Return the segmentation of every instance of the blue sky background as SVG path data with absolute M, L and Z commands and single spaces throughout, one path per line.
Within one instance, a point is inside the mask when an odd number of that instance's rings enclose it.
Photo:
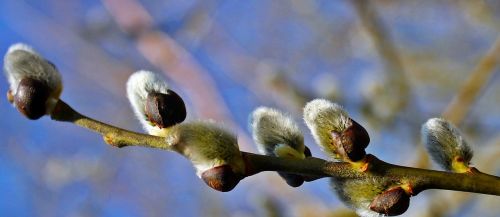
M 129 75 L 140 68 L 162 73 L 176 91 L 187 100 L 189 120 L 212 118 L 225 123 L 238 132 L 243 150 L 254 152 L 247 127 L 248 114 L 259 105 L 275 107 L 289 113 L 299 122 L 314 156 L 326 157 L 315 145 L 301 118 L 301 108 L 304 102 L 319 97 L 339 101 L 370 133 L 371 141 L 368 151 L 389 162 L 410 166 L 415 165 L 420 125 L 428 118 L 439 116 L 478 62 L 494 43 L 500 32 L 500 4 L 490 1 L 473 4 L 466 1 L 404 2 L 386 0 L 376 2 L 375 8 L 404 66 L 404 72 L 390 72 L 363 25 L 351 1 L 298 1 L 290 0 L 268 1 L 137 1 L 153 19 L 152 29 L 163 33 L 188 54 L 186 64 L 201 74 L 202 85 L 195 85 L 184 71 L 166 70 L 149 58 L 137 43 L 137 39 L 121 30 L 108 6 L 100 1 L 34 1 L 0 0 L 0 53 L 4 54 L 10 45 L 17 42 L 27 43 L 57 65 L 63 77 L 64 90 L 61 98 L 83 114 L 130 130 L 141 131 L 126 98 L 125 83 Z M 295 189 L 287 187 L 275 173 L 265 173 L 244 179 L 232 192 L 222 193 L 213 191 L 197 178 L 189 162 L 177 154 L 137 147 L 118 149 L 106 145 L 98 135 L 70 124 L 51 121 L 48 116 L 36 121 L 25 120 L 5 99 L 0 102 L 0 216 L 265 216 L 263 201 L 272 201 L 288 216 L 326 215 L 344 207 L 330 190 L 328 180 L 318 180 Z M 500 78 L 495 67 L 492 77 L 460 127 L 477 153 L 473 162 L 479 169 L 492 174 L 500 175 L 498 158 L 500 121 Z M 449 216 L 497 216 L 500 211 L 498 197 L 478 195 L 466 204 L 450 211 Z M 413 198 L 407 216 L 420 216 L 439 191 L 427 191 Z M 202 90 L 215 88 L 218 101 L 211 101 Z M 410 87 L 410 95 L 404 95 L 398 89 L 402 83 Z M 399 99 L 408 106 L 395 109 L 389 105 Z M 0 79 L 0 93 L 8 90 L 7 79 Z M 126 11 L 132 17 L 137 11 Z

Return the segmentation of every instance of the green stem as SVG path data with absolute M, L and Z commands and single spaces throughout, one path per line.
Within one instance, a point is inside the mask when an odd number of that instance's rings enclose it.
M 458 191 L 470 192 L 494 195 L 500 196 L 500 177 L 494 176 L 477 171 L 469 173 L 455 173 L 438 171 L 423 169 L 407 167 L 390 164 L 375 158 L 371 163 L 371 166 L 369 170 L 372 175 L 377 176 L 392 177 L 397 180 L 409 180 L 415 194 L 428 189 L 438 189 Z
M 393 183 L 409 183 L 415 195 L 424 190 L 431 189 L 440 189 L 478 193 L 495 195 L 500 196 L 500 177 L 490 175 L 474 170 L 470 173 L 461 174 L 414 168 L 395 165 L 384 162 L 371 155 L 366 156 L 369 158 L 367 170 L 362 172 L 354 167 L 349 163 L 341 162 L 331 162 L 318 158 L 310 157 L 303 160 L 286 158 L 280 158 L 244 152 L 242 152 L 247 166 L 247 177 L 265 171 L 277 171 L 297 174 L 301 174 L 313 177 L 311 180 L 320 178 L 329 177 L 352 179 L 370 179 L 389 180 Z M 59 101 L 51 115 L 52 119 L 59 121 L 70 122 L 101 134 L 107 143 L 116 147 L 135 146 L 139 146 L 169 150 L 171 149 L 164 140 L 164 138 L 133 132 L 106 124 L 85 116 L 75 111 L 63 101 Z
M 85 116 L 76 111 L 67 104 L 61 100 L 59 100 L 51 114 L 51 119 L 58 121 L 69 122 L 96 132 L 102 135 L 104 140 L 106 143 L 119 148 L 127 146 L 139 146 L 169 150 L 169 146 L 164 142 L 164 138 L 133 132 L 104 123 Z
M 360 172 L 352 167 L 349 163 L 337 162 L 330 162 L 320 159 L 312 157 L 301 160 L 274 157 L 258 155 L 250 153 L 244 153 L 244 155 L 252 167 L 253 174 L 264 171 L 276 171 L 308 175 L 314 176 L 318 178 L 327 177 L 331 177 L 347 179 L 390 179 L 394 183 L 408 182 L 411 186 L 413 191 L 413 196 L 424 190 L 433 189 L 438 189 L 480 193 L 500 196 L 500 177 L 493 176 L 479 172 L 465 173 L 461 174 L 400 166 L 387 163 L 371 155 L 368 170 L 364 172 Z

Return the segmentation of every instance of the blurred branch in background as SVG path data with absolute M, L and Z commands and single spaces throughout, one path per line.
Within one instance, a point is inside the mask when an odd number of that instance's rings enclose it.
M 459 126 L 465 118 L 474 103 L 480 96 L 481 92 L 485 89 L 494 73 L 498 71 L 497 68 L 500 58 L 500 37 L 498 37 L 486 55 L 480 60 L 478 64 L 469 75 L 467 79 L 457 92 L 457 94 L 446 108 L 442 115 L 442 117 Z
M 484 0 L 475 1 L 463 0 L 459 0 L 457 1 L 453 1 L 467 16 L 468 18 L 477 23 L 490 26 L 496 30 L 500 30 L 500 25 L 498 25 L 498 21 L 495 17 L 494 11 L 490 5 Z
M 396 47 L 392 39 L 388 30 L 384 25 L 375 7 L 374 2 L 367 0 L 351 0 L 355 10 L 360 19 L 362 25 L 370 37 L 375 48 L 379 54 L 384 67 L 385 77 L 381 82 L 380 87 L 370 90 L 366 94 L 366 100 L 369 104 L 367 109 L 382 122 L 391 123 L 396 116 L 407 107 L 408 103 L 412 101 L 411 96 L 410 84 L 406 77 L 405 70 Z
M 312 94 L 306 91 L 298 85 L 289 80 L 287 76 L 287 72 L 288 68 L 284 69 L 274 62 L 270 60 L 261 60 L 250 55 L 227 31 L 221 24 L 208 13 L 206 8 L 212 5 L 207 6 L 201 2 L 190 14 L 187 18 L 187 25 L 181 34 L 185 35 L 189 34 L 197 42 L 195 46 L 202 46 L 211 53 L 210 57 L 218 64 L 225 68 L 224 73 L 233 80 L 253 92 L 260 101 L 266 104 L 278 104 L 282 108 L 292 112 L 295 116 L 299 116 L 305 103 L 313 98 Z M 268 97 L 271 92 L 272 97 Z
M 282 206 L 279 202 L 279 200 L 270 195 L 259 195 L 255 200 L 257 206 L 260 206 L 259 209 L 262 210 L 261 216 L 270 217 L 285 217 L 284 211 Z

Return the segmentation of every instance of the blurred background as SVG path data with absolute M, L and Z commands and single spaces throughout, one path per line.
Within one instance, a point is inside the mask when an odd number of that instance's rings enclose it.
M 275 107 L 291 114 L 301 125 L 308 145 L 316 157 L 326 158 L 315 144 L 301 117 L 302 106 L 313 98 L 326 98 L 342 104 L 356 121 L 365 126 L 371 137 L 369 152 L 388 162 L 408 166 L 438 169 L 427 157 L 420 143 L 420 127 L 429 117 L 444 116 L 460 127 L 475 151 L 474 164 L 479 170 L 500 176 L 500 78 L 497 65 L 500 57 L 500 2 L 491 0 L 407 1 L 386 0 L 374 1 L 351 0 L 319 1 L 306 0 L 252 1 L 136 0 L 40 1 L 0 0 L 0 50 L 3 55 L 12 43 L 26 42 L 59 67 L 65 85 L 62 98 L 80 112 L 102 121 L 135 131 L 142 131 L 126 99 L 125 84 L 128 76 L 136 70 L 145 69 L 162 73 L 169 83 L 186 101 L 188 108 L 188 120 L 211 118 L 224 123 L 238 133 L 241 150 L 256 152 L 247 126 L 248 114 L 261 105 Z M 3 98 L 0 105 L 0 216 L 354 216 L 331 192 L 327 178 L 295 188 L 288 187 L 274 172 L 263 173 L 244 179 L 232 192 L 220 193 L 212 190 L 197 178 L 189 161 L 174 153 L 137 147 L 118 149 L 106 145 L 99 135 L 67 123 L 53 122 L 47 117 L 31 122 L 22 116 Z M 413 198 L 405 216 L 499 216 L 500 197 L 446 191 L 428 190 Z M 0 93 L 8 90 L 7 79 L 0 79 Z

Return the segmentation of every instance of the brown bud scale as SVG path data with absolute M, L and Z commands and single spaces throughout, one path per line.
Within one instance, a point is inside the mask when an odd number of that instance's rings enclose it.
M 222 165 L 210 169 L 202 173 L 201 177 L 207 185 L 216 190 L 223 192 L 227 192 L 233 189 L 239 182 L 242 178 L 242 176 L 234 173 L 230 165 Z
M 186 110 L 184 102 L 180 96 L 173 91 L 168 90 L 167 94 L 155 92 L 153 93 L 149 93 L 146 100 L 145 111 L 146 115 L 150 122 L 161 128 L 166 128 L 182 122 L 186 119 Z
M 370 209 L 373 211 L 390 216 L 400 215 L 404 213 L 408 209 L 409 205 L 410 197 L 401 187 L 397 187 L 385 191 L 374 198 L 374 199 L 370 205 Z
M 25 78 L 20 81 L 18 86 L 14 100 L 16 107 L 20 112 L 28 118 L 34 120 L 38 119 L 46 114 L 46 104 L 48 99 L 50 95 L 50 90 L 48 86 L 44 82 L 40 81 L 30 78 Z
M 339 155 L 352 161 L 358 161 L 362 159 L 366 154 L 365 150 L 369 143 L 370 139 L 368 134 L 364 127 L 363 127 L 354 120 L 350 119 L 352 124 L 342 133 L 338 133 L 333 131 L 331 135 L 332 135 L 333 144 Z

